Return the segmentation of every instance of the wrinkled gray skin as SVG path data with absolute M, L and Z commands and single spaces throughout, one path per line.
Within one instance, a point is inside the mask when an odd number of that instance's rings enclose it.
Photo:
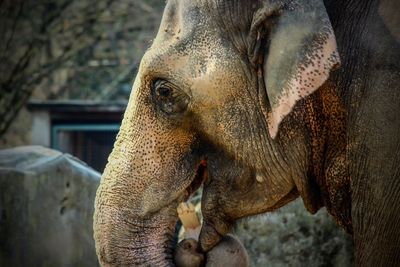
M 355 239 L 355 263 L 360 266 L 391 266 L 400 261 L 400 204 L 400 49 L 394 26 L 399 21 L 396 13 L 389 11 L 395 6 L 394 1 L 342 0 L 327 0 L 323 3 L 319 0 L 273 1 L 169 0 L 157 36 L 142 60 L 120 131 L 97 193 L 94 220 L 94 234 L 98 256 L 102 266 L 129 266 L 133 265 L 172 266 L 172 259 L 174 226 L 177 219 L 176 207 L 204 181 L 202 205 L 204 223 L 200 237 L 200 248 L 207 252 L 228 232 L 237 219 L 273 210 L 300 196 L 311 214 L 324 205 L 330 213 Z M 330 24 L 335 34 L 341 65 L 335 49 L 335 40 Z

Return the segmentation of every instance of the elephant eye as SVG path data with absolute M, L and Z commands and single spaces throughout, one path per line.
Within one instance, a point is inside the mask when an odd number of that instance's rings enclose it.
M 157 90 L 158 95 L 161 97 L 169 97 L 171 94 L 171 89 L 167 87 L 159 87 Z
M 186 110 L 189 100 L 189 96 L 179 88 L 173 84 L 165 80 L 159 79 L 153 83 L 153 98 L 157 106 L 160 110 L 168 115 L 174 115 L 182 113 Z

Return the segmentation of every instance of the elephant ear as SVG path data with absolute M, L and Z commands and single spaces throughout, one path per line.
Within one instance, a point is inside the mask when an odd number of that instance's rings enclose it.
M 279 125 L 284 118 L 291 112 L 297 101 L 309 95 L 319 88 L 327 79 L 331 70 L 340 65 L 340 61 L 337 49 L 335 36 L 325 8 L 321 0 L 300 0 L 287 3 L 280 1 L 264 1 L 263 6 L 255 13 L 249 36 L 253 38 L 253 57 L 259 69 L 259 73 L 262 77 L 264 86 L 260 86 L 258 97 L 262 103 L 269 104 L 270 108 L 266 114 L 271 137 L 275 138 L 277 134 Z

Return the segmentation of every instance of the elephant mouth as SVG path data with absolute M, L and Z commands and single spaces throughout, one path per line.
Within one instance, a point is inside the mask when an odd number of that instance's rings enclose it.
M 207 160 L 201 160 L 196 169 L 195 172 L 193 180 L 187 188 L 185 189 L 184 194 L 184 201 L 187 201 L 192 194 L 197 191 L 204 182 L 208 179 L 207 166 Z M 178 241 L 178 234 L 177 234 L 181 225 L 182 224 L 177 223 L 175 225 L 174 223 L 175 229 L 175 233 L 167 238 L 165 253 L 167 261 L 170 262 L 174 260 L 172 260 Z M 175 266 L 173 263 L 171 266 Z
M 208 178 L 207 165 L 207 160 L 205 159 L 203 160 L 201 160 L 196 170 L 194 179 L 193 180 L 190 185 L 186 188 L 184 195 L 185 195 L 185 201 L 187 201 L 190 196 L 205 182 L 206 182 Z

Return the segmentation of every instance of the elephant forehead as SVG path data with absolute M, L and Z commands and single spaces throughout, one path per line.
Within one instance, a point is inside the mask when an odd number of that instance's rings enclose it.
M 221 57 L 226 54 L 225 49 L 227 43 L 222 40 L 218 29 L 210 27 L 201 27 L 196 23 L 187 23 L 183 25 L 176 25 L 173 32 L 166 26 L 162 23 L 158 34 L 143 59 L 143 64 L 154 72 L 163 72 L 166 70 L 178 71 L 180 67 L 184 67 L 186 71 L 190 71 L 195 75 L 200 71 L 204 71 L 209 62 Z
M 239 60 L 235 61 L 238 57 L 230 46 L 221 39 L 217 33 L 201 32 L 197 32 L 196 34 L 184 36 L 174 39 L 160 39 L 152 45 L 143 58 L 141 65 L 141 74 L 145 76 L 149 74 L 154 77 L 158 77 L 172 81 L 182 88 L 204 88 L 206 84 L 209 88 L 209 83 L 218 82 L 216 80 L 227 79 L 226 72 L 220 71 L 229 68 Z
M 152 48 L 144 58 L 142 62 L 140 73 L 141 76 L 151 76 L 154 78 L 161 78 L 170 81 L 184 90 L 195 99 L 208 98 L 216 100 L 219 97 L 226 97 L 228 93 L 234 92 L 223 88 L 234 88 L 242 85 L 244 81 L 240 71 L 241 66 L 239 57 L 235 55 L 232 51 L 220 45 L 214 49 L 209 46 L 197 46 L 184 53 L 177 51 L 173 45 L 168 48 Z
M 240 63 L 239 55 L 232 45 L 225 37 L 221 30 L 210 17 L 210 14 L 206 14 L 207 8 L 204 7 L 206 1 L 174 1 L 168 1 L 162 20 L 159 31 L 153 43 L 142 59 L 140 75 L 169 80 L 184 90 L 198 100 L 207 99 L 207 102 L 214 102 L 223 103 L 220 98 L 227 98 L 227 91 L 222 88 L 230 83 L 238 85 Z
M 211 20 L 206 8 L 203 7 L 202 1 L 169 1 L 166 6 L 164 12 L 157 36 L 154 41 L 155 44 L 162 43 L 166 41 L 173 42 L 184 39 L 189 40 L 203 36 L 202 32 L 217 28 L 211 24 L 215 23 Z

